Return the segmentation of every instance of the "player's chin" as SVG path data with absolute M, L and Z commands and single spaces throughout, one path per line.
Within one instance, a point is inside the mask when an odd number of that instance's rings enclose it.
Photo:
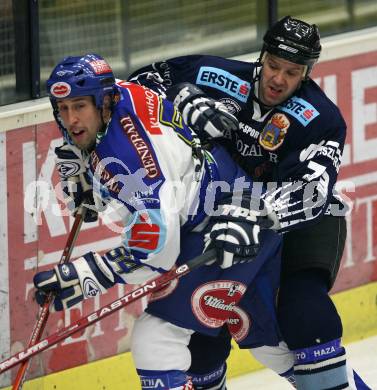
M 277 98 L 265 98 L 263 101 L 264 104 L 269 107 L 273 107 L 278 105 L 282 103 L 284 100 L 285 99 Z
M 74 144 L 81 150 L 83 150 L 90 151 L 94 149 L 95 145 L 95 140 L 91 140 L 85 139 L 87 140 L 82 139 L 78 140 L 77 139 L 73 139 Z
M 73 141 L 74 145 L 81 150 L 87 150 L 88 146 L 86 143 L 78 142 Z
M 269 89 L 265 95 L 265 103 L 270 106 L 275 106 L 280 104 L 286 100 L 288 96 L 287 95 L 287 94 L 282 91 L 273 90 L 271 89 L 270 91 Z

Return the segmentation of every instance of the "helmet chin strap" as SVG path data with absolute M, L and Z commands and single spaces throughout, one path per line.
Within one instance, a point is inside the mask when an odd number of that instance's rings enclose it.
M 103 131 L 107 128 L 109 121 L 110 123 L 111 116 L 111 112 L 109 116 L 107 113 L 104 116 L 104 108 L 101 108 L 100 110 L 100 114 L 102 123 L 101 130 L 99 131 Z M 107 118 L 104 117 L 106 116 Z
M 102 125 L 98 133 L 106 134 L 107 128 L 111 120 L 112 112 L 113 108 L 115 104 L 115 95 L 106 95 L 110 99 L 106 107 L 105 104 L 105 100 L 106 96 L 104 99 L 104 103 L 100 109 L 99 108 Z
M 102 107 L 103 108 L 99 109 L 102 124 L 100 128 L 97 133 L 96 140 L 93 146 L 90 151 L 90 152 L 95 149 L 96 145 L 100 142 L 101 138 L 106 134 L 109 124 L 110 124 L 112 111 L 110 108 L 106 108 Z M 109 111 L 106 113 L 104 113 L 104 109 L 105 110 Z M 112 107 L 112 103 L 110 106 Z
M 260 83 L 261 77 L 261 72 L 263 64 L 263 56 L 261 60 L 259 59 L 257 60 L 256 65 L 255 73 L 254 74 L 252 80 L 253 85 L 258 82 L 258 96 L 259 94 Z M 255 88 L 252 88 L 251 94 L 254 101 L 256 101 L 261 108 L 261 110 L 268 111 L 274 107 L 275 106 L 269 106 L 263 103 L 255 93 Z

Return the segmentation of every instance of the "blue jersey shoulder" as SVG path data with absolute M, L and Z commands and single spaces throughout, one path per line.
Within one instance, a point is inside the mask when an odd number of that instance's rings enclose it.
M 173 58 L 153 65 L 162 76 L 168 85 L 173 85 L 184 81 L 196 84 L 205 91 L 208 88 L 213 89 L 217 97 L 222 97 L 226 94 L 242 102 L 246 102 L 251 92 L 251 76 L 253 73 L 254 64 L 246 62 L 208 55 L 192 55 Z
M 313 80 L 309 80 L 302 85 L 298 92 L 281 104 L 278 108 L 293 117 L 304 127 L 314 127 L 318 130 L 328 131 L 328 129 L 336 129 L 345 131 L 346 125 L 338 107 L 333 103 Z
M 107 192 L 110 197 L 116 198 L 122 202 L 131 210 L 137 209 L 136 205 L 142 201 L 149 203 L 152 208 L 158 207 L 158 191 L 164 180 L 156 153 L 145 130 L 136 118 L 135 107 L 127 91 L 121 91 L 122 97 L 113 110 L 111 121 L 106 131 L 102 136 L 95 150 L 91 155 L 91 165 L 94 175 L 100 178 L 102 194 Z

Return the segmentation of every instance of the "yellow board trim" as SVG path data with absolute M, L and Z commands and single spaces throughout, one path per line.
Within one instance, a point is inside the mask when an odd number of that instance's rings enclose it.
M 26 382 L 23 388 L 25 390 L 139 390 L 140 386 L 130 353 L 125 353 L 113 357 L 93 362 L 88 364 L 52 374 Z M 335 304 L 342 318 L 344 331 L 344 344 L 372 336 L 377 334 L 377 281 L 353 289 L 338 293 L 332 296 Z M 253 359 L 247 350 L 241 350 L 234 344 L 228 363 L 228 378 L 244 374 L 262 368 L 262 365 Z M 6 390 L 10 390 L 9 386 Z

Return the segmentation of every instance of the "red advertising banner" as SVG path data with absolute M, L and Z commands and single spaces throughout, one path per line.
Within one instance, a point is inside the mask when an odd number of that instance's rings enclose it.
M 352 211 L 348 218 L 348 233 L 346 247 L 343 257 L 340 272 L 334 287 L 333 292 L 344 290 L 377 280 L 377 221 L 375 217 L 377 210 L 377 51 L 317 64 L 314 73 L 314 78 L 341 110 L 347 124 L 347 136 L 339 178 L 339 187 L 346 189 L 342 191 L 352 202 Z
M 55 189 L 59 181 L 54 165 L 54 148 L 62 143 L 61 135 L 53 122 L 36 126 L 13 130 L 6 133 L 6 153 L 8 204 L 8 222 L 9 294 L 11 355 L 26 347 L 38 312 L 38 307 L 33 298 L 34 291 L 32 279 L 36 271 L 49 268 L 59 260 L 67 238 L 73 218 L 59 215 L 64 208 L 57 198 L 59 191 Z M 29 378 L 72 367 L 129 350 L 129 338 L 134 320 L 142 311 L 143 300 L 87 329 L 82 333 L 67 339 L 57 347 L 53 348 L 33 359 Z M 104 251 L 119 245 L 120 241 L 119 235 L 106 227 L 100 219 L 97 223 L 83 223 L 72 257 L 77 257 L 89 251 Z M 77 307 L 62 313 L 54 313 L 50 316 L 45 334 L 56 331 L 81 317 L 124 295 L 132 287 L 119 285 L 107 293 L 92 300 L 87 300 Z M 38 202 L 40 209 L 33 209 Z M 38 183 L 36 195 L 35 183 Z
M 9 284 L 9 318 L 1 319 L 3 334 L 8 334 L 10 340 L 0 338 L 0 352 L 4 358 L 26 347 L 39 310 L 33 299 L 32 278 L 36 271 L 50 266 L 58 261 L 66 241 L 73 218 L 61 215 L 62 205 L 58 200 L 59 191 L 55 189 L 59 180 L 54 168 L 54 148 L 62 143 L 58 129 L 52 122 L 13 130 L 2 134 L 0 150 L 4 150 L 4 155 L 0 156 L 0 176 L 4 170 L 6 181 L 6 194 L 0 207 L 4 207 L 7 215 L 7 226 L 8 278 L 4 274 L 0 280 L 5 284 Z M 352 212 L 348 217 L 348 238 L 339 275 L 333 291 L 340 291 L 377 280 L 376 242 L 377 234 L 377 179 L 377 51 L 318 64 L 315 70 L 314 77 L 328 95 L 340 108 L 348 124 L 348 133 L 341 171 L 339 189 L 352 203 Z M 128 350 L 130 333 L 134 320 L 140 313 L 145 302 L 141 302 L 121 311 L 40 355 L 34 359 L 29 374 L 29 378 L 72 367 Z M 107 227 L 101 218 L 98 222 L 83 224 L 73 255 L 77 257 L 91 250 L 101 252 L 116 246 L 120 243 L 120 236 Z M 119 285 L 102 296 L 86 301 L 77 307 L 62 313 L 52 313 L 45 334 L 51 333 L 80 317 L 125 294 L 130 287 Z M 9 384 L 9 377 L 0 377 L 0 386 Z M 35 208 L 36 203 L 42 207 Z

